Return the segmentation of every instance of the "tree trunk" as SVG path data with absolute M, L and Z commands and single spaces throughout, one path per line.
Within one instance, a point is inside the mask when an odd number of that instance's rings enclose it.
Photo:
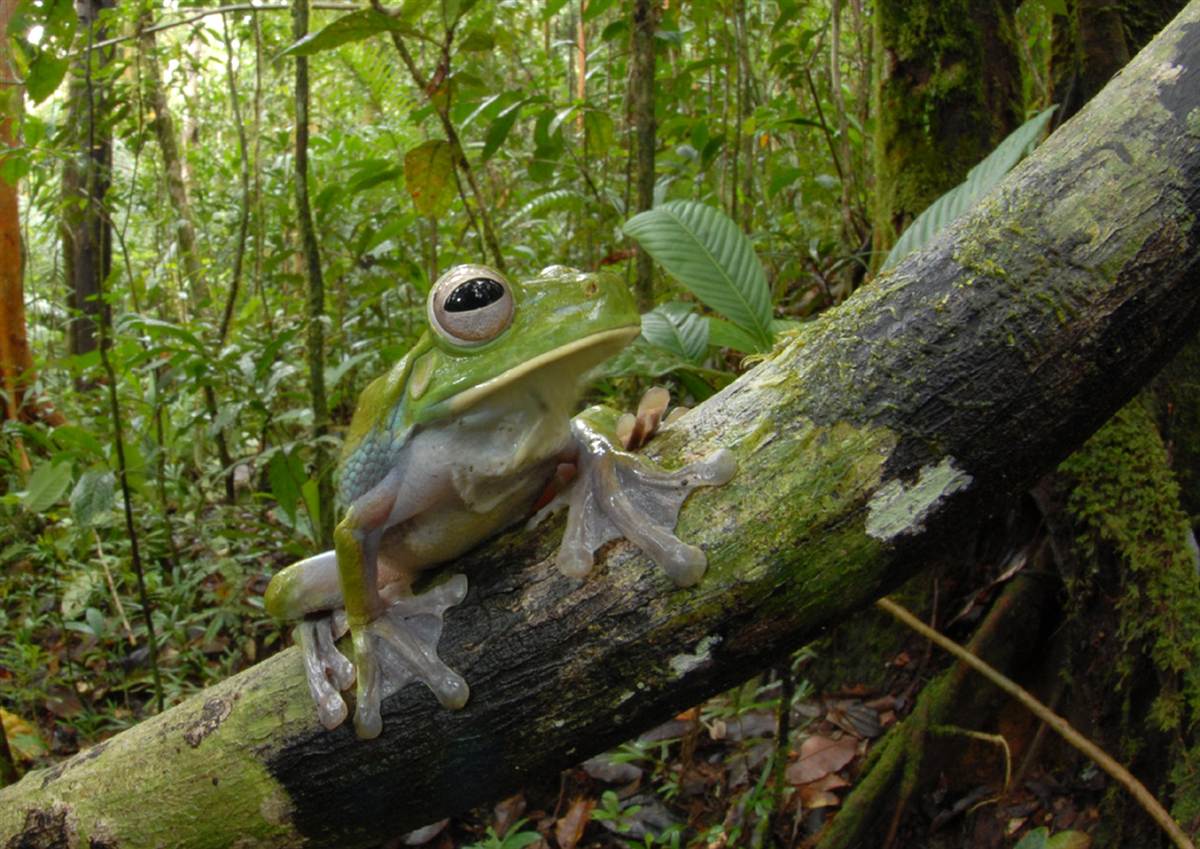
M 874 249 L 881 260 L 898 235 L 928 204 L 963 180 L 967 172 L 1022 122 L 1020 66 L 1012 41 L 1015 2 L 1011 0 L 880 0 L 875 7 L 875 34 L 877 66 L 875 91 L 875 172 Z
M 629 91 L 629 113 L 634 132 L 633 145 L 635 169 L 636 201 L 635 213 L 652 209 L 654 199 L 656 130 L 655 109 L 655 34 L 661 12 L 661 5 L 653 0 L 635 0 L 633 11 L 632 44 Z M 635 290 L 640 308 L 645 310 L 653 306 L 653 263 L 648 253 L 638 245 L 636 249 L 636 275 Z
M 111 176 L 111 131 L 107 118 L 112 103 L 108 81 L 96 78 L 112 59 L 112 47 L 90 50 L 90 45 L 104 38 L 106 32 L 95 24 L 100 10 L 114 6 L 114 0 L 80 0 L 76 5 L 81 25 L 88 30 L 88 48 L 73 66 L 68 90 L 66 127 L 72 128 L 77 154 L 66 158 L 63 169 L 63 208 L 61 226 L 65 273 L 69 288 L 68 303 L 74 313 L 69 330 L 69 351 L 76 355 L 95 350 L 97 343 L 97 322 L 110 323 L 111 309 L 97 298 L 111 269 L 112 249 L 111 222 L 103 210 Z
M 4 393 L 4 405 L 0 419 L 17 419 L 24 408 L 24 392 L 32 371 L 32 362 L 26 335 L 22 267 L 22 253 L 17 185 L 4 180 L 2 169 L 5 162 L 5 150 L 16 146 L 15 136 L 23 106 L 23 95 L 10 54 L 7 23 L 16 7 L 16 0 L 0 0 L 0 388 Z
M 175 119 L 171 111 L 161 73 L 152 18 L 147 11 L 139 20 L 140 31 L 139 40 L 145 71 L 144 84 L 146 101 L 153 112 L 152 127 L 162 155 L 166 189 L 175 217 L 174 229 L 180 265 L 189 295 L 189 313 L 195 315 L 197 311 L 209 298 L 209 291 L 197 253 L 195 227 L 184 176 L 184 169 Z
M 307 288 L 307 350 L 310 403 L 313 413 L 313 473 L 318 483 L 318 500 L 320 512 L 313 529 L 320 544 L 325 548 L 332 544 L 334 497 L 332 477 L 333 461 L 325 442 L 329 429 L 329 414 L 324 377 L 325 359 L 324 324 L 325 320 L 324 287 L 319 251 L 309 198 L 308 179 L 309 82 L 307 56 L 297 56 L 296 61 L 294 98 L 296 126 L 295 151 L 295 193 Z M 298 41 L 308 33 L 308 0 L 292 0 L 293 39 Z
M 1179 0 L 1070 0 L 1065 4 L 1067 15 L 1055 15 L 1053 19 L 1051 78 L 1052 100 L 1060 105 L 1055 122 L 1060 123 L 1073 115 L 1093 96 L 1129 61 L 1130 56 L 1151 39 L 1185 4 Z
M 296 650 L 286 651 L 87 751 L 0 792 L 0 845 L 48 845 L 54 840 L 141 846 L 215 846 L 256 839 L 259 846 L 364 846 L 494 797 L 534 775 L 577 762 L 752 674 L 894 586 L 987 518 L 987 511 L 1052 468 L 1137 391 L 1200 323 L 1200 146 L 1194 143 L 1200 98 L 1200 2 L 1195 2 L 1075 119 L 1065 124 L 954 230 L 814 322 L 795 340 L 662 434 L 650 446 L 668 466 L 723 445 L 736 452 L 740 470 L 730 484 L 695 495 L 681 516 L 679 534 L 707 548 L 709 572 L 696 588 L 676 589 L 625 542 L 610 546 L 591 579 L 579 582 L 556 573 L 552 557 L 563 522 L 506 534 L 456 564 L 473 582 L 467 602 L 449 611 L 440 654 L 472 683 L 472 699 L 461 712 L 445 711 L 420 687 L 408 687 L 385 702 L 383 736 L 364 743 L 347 726 L 326 733 L 317 724 Z

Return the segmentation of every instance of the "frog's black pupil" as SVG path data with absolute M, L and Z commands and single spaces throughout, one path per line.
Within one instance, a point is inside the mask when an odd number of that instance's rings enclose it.
M 444 309 L 448 312 L 467 312 L 485 307 L 501 299 L 504 294 L 504 287 L 496 280 L 483 277 L 478 277 L 465 282 L 457 286 L 446 299 L 444 303 Z

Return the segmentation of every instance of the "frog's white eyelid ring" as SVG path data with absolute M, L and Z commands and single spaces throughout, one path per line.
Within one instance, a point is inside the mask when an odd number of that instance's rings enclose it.
M 428 324 L 440 335 L 456 346 L 474 347 L 492 341 L 507 329 L 511 323 L 515 307 L 512 288 L 504 276 L 495 270 L 483 265 L 459 265 L 450 269 L 438 279 L 432 288 L 427 303 Z

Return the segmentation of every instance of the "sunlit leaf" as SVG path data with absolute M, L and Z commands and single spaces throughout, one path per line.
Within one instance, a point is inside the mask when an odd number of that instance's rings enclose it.
M 763 269 L 749 241 L 733 221 L 718 209 L 690 201 L 671 201 L 635 216 L 624 225 L 624 231 L 639 242 L 646 251 L 701 301 L 748 333 L 760 351 L 769 348 L 772 339 L 770 294 Z
M 1009 171 L 1035 147 L 1056 108 L 1052 106 L 1028 121 L 1009 135 L 982 161 L 972 168 L 963 182 L 940 197 L 927 207 L 904 232 L 892 248 L 882 265 L 883 270 L 889 269 L 910 253 L 928 244 L 935 236 L 968 211 L 983 197 L 994 188 Z
M 42 513 L 57 503 L 63 496 L 71 481 L 72 472 L 70 463 L 47 461 L 35 468 L 30 476 L 22 501 L 24 508 L 35 513 Z
M 453 156 L 449 142 L 439 139 L 431 139 L 407 152 L 404 159 L 404 172 L 407 188 L 419 213 L 424 216 L 435 217 L 443 213 L 452 201 L 455 189 Z
M 70 498 L 71 509 L 77 523 L 83 526 L 89 526 L 111 509 L 114 499 L 115 479 L 111 471 L 104 469 L 89 469 L 82 474 L 73 489 Z
M 416 30 L 410 20 L 405 16 L 394 17 L 371 9 L 363 9 L 340 17 L 321 29 L 305 36 L 282 51 L 280 55 L 305 56 L 335 48 L 347 43 L 364 39 L 381 32 L 396 32 L 407 35 L 415 34 Z

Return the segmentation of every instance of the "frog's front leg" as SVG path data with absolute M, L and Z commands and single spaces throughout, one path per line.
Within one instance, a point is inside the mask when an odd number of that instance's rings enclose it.
M 389 601 L 378 588 L 378 553 L 385 530 L 419 511 L 421 505 L 397 503 L 392 497 L 372 498 L 373 492 L 353 504 L 334 532 L 338 572 L 354 650 L 354 663 L 357 675 L 355 726 L 360 738 L 376 737 L 382 729 L 380 701 L 414 679 L 428 685 L 442 704 L 449 708 L 461 708 L 470 696 L 465 680 L 441 661 L 437 653 L 444 611 L 464 600 L 468 583 L 462 574 L 417 596 L 404 593 Z
M 567 524 L 557 558 L 558 568 L 568 575 L 582 577 L 592 569 L 594 552 L 606 542 L 625 536 L 659 565 L 679 587 L 698 583 L 707 565 L 704 551 L 679 539 L 673 532 L 680 508 L 691 491 L 697 487 L 721 485 L 731 478 L 737 467 L 732 454 L 724 449 L 675 471 L 663 471 L 643 458 L 619 449 L 615 413 L 604 408 L 590 408 L 571 422 L 572 433 L 579 451 L 578 474 L 567 497 L 569 508 Z

